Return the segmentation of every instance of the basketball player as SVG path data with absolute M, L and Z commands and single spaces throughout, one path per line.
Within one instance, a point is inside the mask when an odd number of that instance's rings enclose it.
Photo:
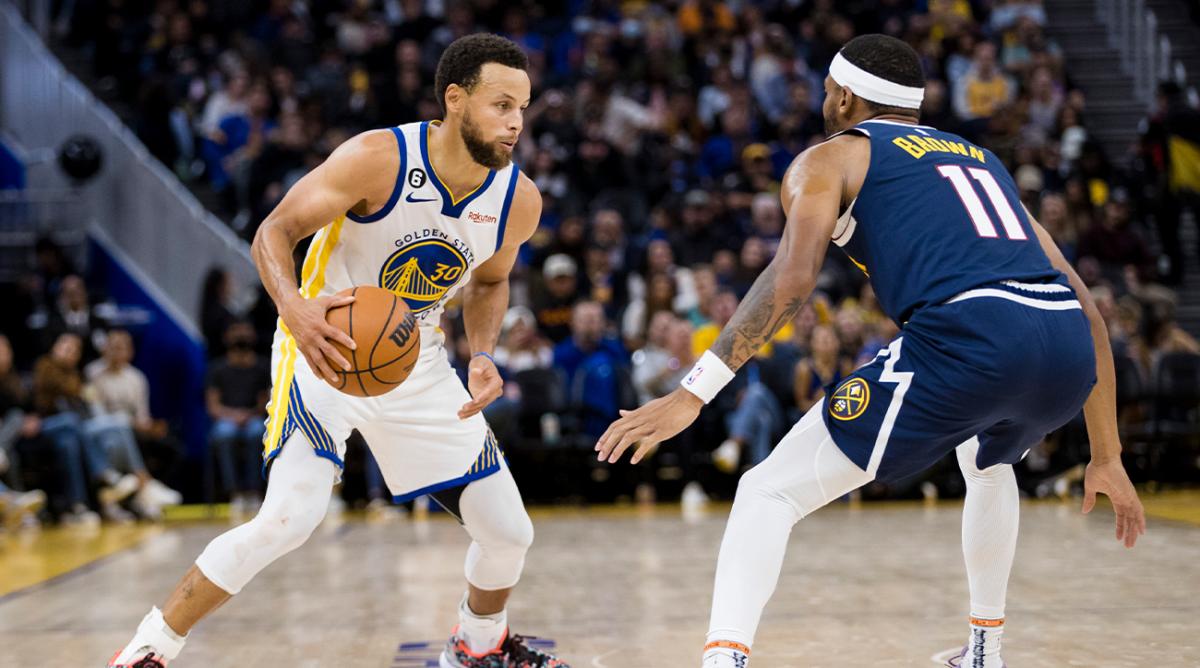
M 874 359 L 837 384 L 784 437 L 770 456 L 742 477 L 719 554 L 711 619 L 703 660 L 704 668 L 745 667 L 763 608 L 775 588 L 791 528 L 800 518 L 871 480 L 890 481 L 914 475 L 954 449 L 967 483 L 963 537 L 971 600 L 969 642 L 964 650 L 953 652 L 946 665 L 999 668 L 1006 588 L 1017 536 L 1018 493 L 1012 468 L 1037 441 L 1084 409 L 1092 451 L 1085 481 L 1084 513 L 1092 510 L 1097 492 L 1109 495 L 1116 511 L 1116 537 L 1131 547 L 1145 528 L 1142 507 L 1122 466 L 1115 414 L 1113 362 L 1105 327 L 1086 288 L 1043 229 L 1021 206 L 1015 183 L 994 154 L 951 134 L 918 124 L 925 80 L 917 54 L 901 40 L 869 34 L 848 42 L 831 64 L 823 110 L 829 140 L 802 153 L 787 171 L 781 198 L 789 220 L 777 256 L 762 273 L 711 350 L 705 353 L 675 392 L 624 415 L 597 442 L 600 458 L 614 461 L 636 444 L 633 461 L 692 422 L 701 408 L 807 299 L 815 282 L 831 239 L 868 275 L 883 310 L 902 328 L 898 336 Z
M 251 250 L 261 277 L 281 313 L 273 353 L 273 383 L 264 453 L 269 475 L 265 501 L 255 519 L 212 540 L 161 608 L 154 607 L 109 666 L 157 668 L 178 656 L 193 625 L 237 593 L 265 566 L 304 543 L 323 517 L 341 470 L 346 437 L 356 428 L 365 437 L 397 501 L 428 493 L 459 518 L 472 538 L 465 564 L 467 591 L 458 607 L 459 621 L 439 659 L 441 667 L 558 667 L 566 664 L 534 648 L 507 629 L 506 602 L 520 575 L 534 531 L 511 475 L 480 411 L 501 395 L 502 382 L 491 357 L 509 301 L 508 278 L 520 245 L 534 234 L 542 203 L 535 185 L 510 162 L 530 94 L 526 57 L 517 45 L 496 35 L 476 34 L 454 41 L 440 58 L 435 82 L 445 121 L 414 123 L 355 136 L 296 184 L 260 227 Z M 330 341 L 353 347 L 353 339 L 326 323 L 327 310 L 353 301 L 333 295 L 356 285 L 378 285 L 402 296 L 418 320 L 422 348 L 415 368 L 403 385 L 374 399 L 345 396 L 324 381 L 336 379 L 335 368 L 352 368 Z M 449 364 L 438 322 L 443 304 L 461 289 L 465 330 L 473 352 L 465 390 Z M 291 252 L 300 240 L 315 233 L 297 284 Z

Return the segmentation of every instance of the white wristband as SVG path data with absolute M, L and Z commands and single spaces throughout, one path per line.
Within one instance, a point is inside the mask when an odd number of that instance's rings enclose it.
M 723 361 L 710 351 L 706 351 L 680 383 L 682 387 L 698 397 L 707 405 L 734 377 L 736 373 L 727 367 Z

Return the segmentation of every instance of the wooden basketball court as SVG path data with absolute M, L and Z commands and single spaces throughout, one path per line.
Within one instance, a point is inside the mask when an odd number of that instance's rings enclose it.
M 452 521 L 436 515 L 428 521 L 375 522 L 359 517 L 329 518 L 307 545 L 274 565 L 195 631 L 175 668 L 241 666 L 414 668 L 434 665 L 463 589 L 462 560 L 468 537 Z M 793 533 L 785 571 L 760 628 L 753 666 L 931 666 L 930 655 L 963 642 L 968 599 L 959 545 L 959 503 L 835 505 L 801 522 Z M 1130 552 L 1114 541 L 1109 511 L 1081 517 L 1076 503 L 1024 503 L 1015 572 L 1010 587 L 1005 659 L 1014 667 L 1200 667 L 1200 494 L 1148 498 L 1153 518 L 1143 542 Z M 677 506 L 533 511 L 537 538 L 509 613 L 515 632 L 545 637 L 575 668 L 695 668 L 706 629 L 715 561 L 728 505 L 685 520 Z M 152 603 L 159 603 L 209 539 L 230 525 L 211 521 L 97 530 L 55 530 L 9 538 L 0 553 L 0 666 L 99 667 L 124 642 Z

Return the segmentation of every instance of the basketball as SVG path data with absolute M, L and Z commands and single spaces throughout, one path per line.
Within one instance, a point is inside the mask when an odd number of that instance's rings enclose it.
M 351 371 L 343 371 L 334 366 L 334 370 L 338 372 L 338 383 L 330 383 L 344 393 L 359 397 L 372 397 L 384 394 L 404 382 L 416 365 L 420 349 L 419 334 L 415 318 L 405 302 L 389 291 L 378 287 L 359 286 L 337 293 L 354 295 L 355 301 L 349 305 L 331 309 L 327 312 L 327 322 L 343 330 L 355 340 L 358 349 L 352 351 L 336 342 L 332 343 L 351 364 Z

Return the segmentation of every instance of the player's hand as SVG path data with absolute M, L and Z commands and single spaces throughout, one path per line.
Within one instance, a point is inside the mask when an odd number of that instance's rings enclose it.
M 459 419 L 466 419 L 477 414 L 503 394 L 503 381 L 497 368 L 490 358 L 484 355 L 476 355 L 469 361 L 467 387 L 473 399 L 463 405 L 458 412 Z
M 331 383 L 336 383 L 338 379 L 334 366 L 346 371 L 351 369 L 350 363 L 330 342 L 337 341 L 353 351 L 356 346 L 353 339 L 346 333 L 326 321 L 326 314 L 331 309 L 351 304 L 355 299 L 353 295 L 331 295 L 309 299 L 296 298 L 280 310 L 280 315 L 312 370 Z
M 1116 538 L 1130 548 L 1134 546 L 1139 536 L 1145 533 L 1146 525 L 1143 507 L 1131 482 L 1119 458 L 1102 463 L 1092 462 L 1086 468 L 1084 483 L 1084 497 L 1082 511 L 1086 515 L 1096 506 L 1096 493 L 1103 493 L 1109 497 L 1116 515 Z
M 625 451 L 636 443 L 637 447 L 630 462 L 636 464 L 659 443 L 678 434 L 695 420 L 704 404 L 701 399 L 683 388 L 678 388 L 670 394 L 652 401 L 633 411 L 620 410 L 621 418 L 614 422 L 601 437 L 595 447 L 600 461 L 617 462 Z

